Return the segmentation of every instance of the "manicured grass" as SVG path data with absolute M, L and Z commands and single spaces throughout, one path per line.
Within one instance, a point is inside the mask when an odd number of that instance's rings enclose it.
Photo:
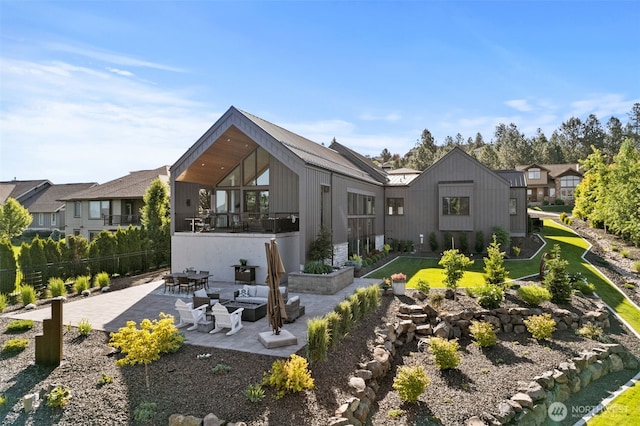
M 557 213 L 561 213 L 564 212 L 570 215 L 572 211 L 573 207 L 572 205 L 549 205 L 545 206 L 536 206 L 532 208 L 532 209 L 540 211 Z
M 636 401 L 640 401 L 640 386 L 637 382 L 634 386 L 626 390 L 612 401 L 606 408 L 606 409 L 587 422 L 588 426 L 630 425 L 637 424 L 640 418 L 640 404 Z

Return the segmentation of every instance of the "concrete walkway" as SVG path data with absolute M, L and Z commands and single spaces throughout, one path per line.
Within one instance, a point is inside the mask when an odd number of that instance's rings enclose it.
M 177 297 L 186 302 L 191 302 L 191 294 L 163 293 L 163 281 L 158 281 L 86 298 L 73 297 L 63 305 L 63 320 L 65 325 L 76 326 L 83 319 L 87 319 L 94 329 L 112 332 L 126 325 L 126 321 L 134 321 L 139 324 L 142 319 L 158 319 L 160 312 L 177 315 L 174 305 Z M 333 295 L 321 295 L 289 293 L 289 297 L 300 296 L 301 304 L 305 306 L 305 315 L 297 319 L 294 323 L 284 324 L 283 328 L 297 337 L 298 341 L 297 345 L 268 349 L 263 346 L 258 339 L 258 333 L 272 331 L 266 317 L 254 322 L 243 321 L 243 328 L 233 336 L 226 336 L 225 331 L 214 334 L 204 332 L 181 330 L 185 334 L 187 344 L 248 352 L 283 357 L 287 357 L 296 352 L 306 345 L 307 335 L 307 319 L 320 317 L 329 312 L 340 302 L 350 295 L 359 287 L 366 287 L 380 281 L 376 279 L 356 278 L 351 285 Z M 50 304 L 39 309 L 30 311 L 16 311 L 2 316 L 17 319 L 30 319 L 41 322 L 51 316 Z M 208 286 L 222 289 L 220 298 L 233 299 L 233 291 L 241 287 L 236 284 L 221 282 L 212 282 Z

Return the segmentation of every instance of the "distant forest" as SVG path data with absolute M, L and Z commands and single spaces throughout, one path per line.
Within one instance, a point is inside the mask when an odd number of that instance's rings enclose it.
M 428 129 L 424 129 L 414 148 L 403 155 L 393 154 L 386 148 L 373 160 L 379 164 L 390 164 L 393 169 L 405 167 L 423 171 L 456 146 L 461 148 L 491 169 L 513 169 L 516 165 L 577 163 L 596 151 L 602 153 L 605 162 L 610 163 L 619 151 L 624 140 L 629 139 L 636 149 L 640 149 L 640 103 L 635 103 L 628 115 L 626 123 L 622 122 L 619 118 L 612 116 L 603 127 L 596 115 L 592 114 L 585 119 L 573 117 L 564 122 L 549 138 L 539 129 L 535 135 L 527 136 L 517 128 L 516 124 L 498 124 L 491 142 L 486 142 L 481 134 L 477 133 L 475 137 L 466 139 L 459 133 L 453 137 L 447 136 L 442 143 L 437 143 Z

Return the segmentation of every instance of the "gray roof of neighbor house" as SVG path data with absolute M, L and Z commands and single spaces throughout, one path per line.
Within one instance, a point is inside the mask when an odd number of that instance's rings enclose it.
M 27 180 L 21 181 L 17 180 L 0 182 L 0 203 L 4 203 L 9 198 L 13 198 L 20 202 L 32 193 L 42 190 L 47 186 L 53 185 L 49 180 L 43 179 L 38 180 Z
M 145 195 L 146 191 L 150 184 L 154 179 L 159 178 L 165 182 L 168 182 L 169 172 L 169 166 L 165 165 L 156 169 L 150 170 L 144 170 L 131 172 L 127 175 L 113 180 L 69 195 L 61 199 L 62 201 L 85 200 L 114 199 L 141 198 Z
M 237 110 L 242 114 L 278 141 L 306 163 L 318 166 L 322 168 L 365 180 L 379 182 L 379 177 L 372 174 L 372 170 L 367 171 L 363 170 L 351 161 L 344 155 L 336 150 L 312 141 L 265 120 L 255 116 L 245 111 Z
M 32 197 L 27 198 L 22 204 L 32 213 L 44 213 L 60 211 L 64 206 L 63 198 L 77 192 L 82 191 L 97 185 L 97 183 L 93 182 L 91 183 L 78 183 L 54 185 L 50 186 L 42 192 Z
M 496 170 L 496 173 L 505 179 L 510 182 L 510 187 L 514 188 L 518 187 L 519 188 L 526 188 L 527 186 L 524 171 L 510 170 Z
M 566 164 L 539 164 L 519 165 L 514 168 L 520 171 L 525 171 L 533 167 L 538 167 L 547 170 L 550 177 L 553 178 L 559 177 L 569 172 L 573 174 L 577 174 L 582 175 L 584 171 L 580 170 L 580 165 L 575 163 L 570 163 Z

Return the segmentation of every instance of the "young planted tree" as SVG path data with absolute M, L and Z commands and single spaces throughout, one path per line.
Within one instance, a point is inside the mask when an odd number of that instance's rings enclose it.
M 0 205 L 0 239 L 9 239 L 21 235 L 24 230 L 30 225 L 33 219 L 29 211 L 13 198 L 8 198 L 4 204 Z
M 17 265 L 14 253 L 11 245 L 8 239 L 0 239 L 0 269 L 7 272 L 0 274 L 0 294 L 13 292 L 15 286 Z
M 500 251 L 500 247 L 496 240 L 496 236 L 493 234 L 493 240 L 487 249 L 488 257 L 484 257 L 484 265 L 485 279 L 486 283 L 496 285 L 504 283 L 506 277 L 508 272 L 504 266 L 504 260 L 505 252 Z
M 170 213 L 169 190 L 166 184 L 157 177 L 151 183 L 144 196 L 144 205 L 141 211 L 141 219 L 143 227 L 146 230 L 149 241 L 146 245 L 155 252 L 155 264 L 158 267 L 167 260 L 170 250 Z
M 544 287 L 548 289 L 551 294 L 551 298 L 552 302 L 561 304 L 569 302 L 571 297 L 571 284 L 567 272 L 568 261 L 562 259 L 560 246 L 555 244 L 546 262 L 546 273 L 543 281 Z
M 459 281 L 462 277 L 466 268 L 473 264 L 473 261 L 456 249 L 451 249 L 444 252 L 442 257 L 439 262 L 440 266 L 444 267 L 445 271 L 445 278 L 444 282 L 446 286 L 454 291 L 454 298 L 455 296 L 455 292 Z
M 314 261 L 323 262 L 327 259 L 332 259 L 333 255 L 333 248 L 331 231 L 329 228 L 323 227 L 318 234 L 315 240 L 311 242 L 309 250 L 309 258 Z

